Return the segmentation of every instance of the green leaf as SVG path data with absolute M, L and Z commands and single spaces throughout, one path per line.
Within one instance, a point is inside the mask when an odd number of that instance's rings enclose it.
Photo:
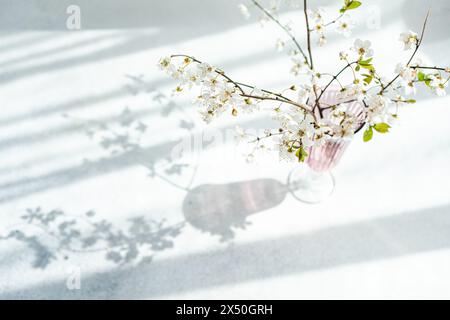
M 389 132 L 390 127 L 391 128 L 389 124 L 385 123 L 377 123 L 379 124 L 375 124 L 374 127 L 375 130 L 380 133 L 385 133 Z
M 418 75 L 418 81 L 424 81 L 426 80 L 426 76 L 423 72 L 419 72 Z
M 296 152 L 296 156 L 299 160 L 299 162 L 303 162 L 305 161 L 307 156 L 308 156 L 308 153 L 302 148 L 304 147 L 300 147 Z
M 373 131 L 372 127 L 370 127 L 366 130 L 365 131 L 363 135 L 363 138 L 364 142 L 367 142 L 371 140 L 373 136 Z
M 359 60 L 358 63 L 359 64 L 362 66 L 363 65 L 370 65 L 370 64 L 373 59 L 374 58 L 370 58 L 366 60 Z
M 340 13 L 344 13 L 348 10 L 350 10 L 358 8 L 362 3 L 359 1 L 345 0 L 345 2 L 344 7 L 340 9 Z
M 375 70 L 376 69 L 372 66 L 374 65 L 361 65 L 361 67 L 367 69 L 371 71 Z
M 363 80 L 365 83 L 370 84 L 373 79 L 373 76 L 366 76 Z
M 409 99 L 404 102 L 411 104 L 417 103 L 416 102 L 416 100 L 414 99 Z
M 428 86 L 430 87 L 430 84 L 432 80 L 430 79 L 428 75 L 422 72 L 419 72 L 417 76 L 417 78 L 419 82 L 423 82 Z
M 354 69 L 357 71 L 359 71 L 360 67 L 370 70 L 372 73 L 375 69 L 371 63 L 371 62 L 373 59 L 374 58 L 370 58 L 366 60 L 360 60 L 357 62 L 358 64 L 356 68 Z
M 362 3 L 358 1 L 352 1 L 346 6 L 346 10 L 350 10 L 358 8 L 360 6 L 361 6 Z

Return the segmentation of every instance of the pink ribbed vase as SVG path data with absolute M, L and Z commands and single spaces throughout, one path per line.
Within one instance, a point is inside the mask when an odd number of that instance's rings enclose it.
M 338 163 L 351 141 L 349 138 L 331 138 L 321 146 L 314 146 L 309 149 L 309 155 L 306 161 L 310 168 L 318 172 L 324 172 L 333 169 Z M 364 107 L 362 103 L 358 101 L 353 101 L 347 105 L 347 113 L 355 116 L 358 122 L 356 127 L 359 127 L 363 125 L 365 117 Z M 341 99 L 338 96 L 339 91 L 335 89 L 328 89 L 323 95 L 321 99 L 321 106 L 335 105 L 344 102 L 346 101 Z M 326 122 L 330 116 L 330 112 L 326 109 L 321 116 Z
M 337 165 L 350 142 L 343 139 L 337 139 L 328 141 L 322 146 L 318 147 L 317 146 L 309 148 L 309 155 L 306 161 L 310 168 L 318 172 L 322 172 L 329 171 Z
M 335 181 L 330 171 L 337 165 L 351 141 L 351 138 L 346 138 L 332 137 L 326 141 L 323 145 L 310 147 L 308 150 L 308 156 L 306 162 L 309 166 L 299 165 L 290 173 L 288 180 L 288 187 L 293 196 L 299 200 L 306 203 L 318 203 L 330 196 L 334 189 L 335 185 Z M 357 121 L 356 128 L 358 131 L 363 126 L 365 118 L 365 113 L 364 106 L 357 101 L 347 103 L 346 112 L 355 116 Z M 328 89 L 322 96 L 320 101 L 322 107 L 335 105 L 346 101 L 338 97 L 339 89 Z M 326 123 L 331 115 L 329 109 L 323 110 L 322 119 Z M 320 117 L 319 112 L 317 112 L 317 117 Z

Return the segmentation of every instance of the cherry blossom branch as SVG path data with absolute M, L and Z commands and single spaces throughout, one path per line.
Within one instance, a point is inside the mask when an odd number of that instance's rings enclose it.
M 424 21 L 420 37 L 417 41 L 416 47 L 406 65 L 406 67 L 410 67 L 409 66 L 414 57 L 418 51 L 423 41 L 423 39 L 428 19 L 430 14 L 430 10 L 428 10 L 427 14 Z M 400 76 L 400 74 L 397 74 L 387 85 L 382 87 L 382 89 L 379 94 L 381 94 L 385 92 L 387 88 L 389 88 Z
M 224 73 L 223 71 L 215 69 L 215 73 L 216 73 L 224 78 L 235 85 L 242 94 L 246 93 L 245 92 L 238 83 L 235 82 Z M 171 55 L 171 58 L 180 57 L 188 58 L 197 63 L 202 63 L 201 61 L 191 56 L 182 54 L 178 54 L 174 55 Z
M 334 81 L 336 81 L 339 76 L 348 68 L 357 63 L 357 61 L 355 61 L 350 63 L 348 62 L 346 63 L 348 64 L 344 67 L 335 75 L 333 77 L 324 88 L 321 92 L 319 96 L 317 98 L 315 102 L 314 108 L 316 108 L 317 107 L 322 118 L 322 115 L 321 109 L 319 105 L 319 102 L 321 98 L 324 93 L 330 86 Z
M 271 137 L 281 135 L 285 133 L 282 131 L 278 131 L 280 132 L 270 133 L 264 136 L 257 136 L 254 140 L 250 141 L 249 142 L 249 143 L 253 143 L 260 142 L 260 141 Z
M 279 132 L 273 128 L 265 130 L 263 135 L 250 135 L 252 142 L 256 143 L 255 149 L 260 145 L 264 147 L 262 140 L 277 135 L 283 135 L 278 142 L 281 158 L 294 159 L 303 162 L 308 155 L 307 146 L 319 145 L 328 139 L 327 135 L 344 139 L 365 129 L 363 140 L 366 142 L 372 139 L 374 132 L 388 133 L 392 120 L 397 117 L 399 105 L 416 102 L 416 100 L 403 98 L 401 92 L 397 89 L 403 88 L 406 96 L 416 90 L 414 82 L 424 82 L 437 96 L 443 96 L 450 80 L 450 68 L 421 65 L 413 61 L 422 45 L 430 13 L 430 9 L 426 14 L 420 34 L 411 31 L 402 33 L 399 38 L 404 44 L 404 49 L 409 51 L 403 63 L 399 65 L 391 78 L 385 81 L 376 70 L 372 62 L 373 54 L 369 41 L 356 40 L 351 50 L 356 52 L 355 58 L 350 58 L 345 51 L 339 54 L 341 62 L 334 73 L 317 73 L 314 69 L 313 49 L 311 43 L 315 29 L 322 37 L 321 28 L 337 24 L 342 29 L 346 29 L 344 12 L 359 7 L 362 2 L 346 0 L 343 8 L 325 24 L 319 10 L 313 17 L 308 11 L 308 0 L 303 0 L 303 11 L 306 28 L 306 39 L 300 44 L 295 37 L 298 33 L 288 24 L 283 24 L 277 8 L 264 8 L 261 0 L 251 0 L 254 6 L 261 11 L 262 19 L 273 22 L 285 32 L 293 42 L 294 57 L 291 72 L 295 75 L 303 74 L 304 66 L 308 67 L 305 75 L 306 83 L 299 83 L 298 97 L 294 96 L 297 90 L 296 86 L 278 89 L 274 92 L 236 81 L 219 69 L 186 55 L 175 55 L 171 57 L 184 57 L 180 64 L 172 64 L 169 57 L 165 57 L 160 60 L 160 68 L 180 82 L 174 92 L 181 92 L 186 85 L 196 85 L 200 92 L 197 100 L 203 109 L 199 111 L 207 123 L 230 109 L 233 116 L 237 116 L 239 111 L 272 110 L 281 113 L 279 119 Z M 338 95 L 337 99 L 327 101 L 325 92 L 338 93 L 339 88 L 345 95 Z M 342 80 L 350 75 L 349 68 L 353 76 L 348 84 Z M 352 112 L 351 102 L 358 107 L 356 113 Z M 391 110 L 391 106 L 396 106 L 397 110 Z
M 260 90 L 263 92 L 273 96 L 274 97 L 259 96 L 246 93 L 242 87 L 246 87 L 254 90 L 258 89 L 254 86 L 235 81 L 228 76 L 221 70 L 215 69 L 215 73 L 227 80 L 228 82 L 233 84 L 240 92 L 240 96 L 247 98 L 251 98 L 259 100 L 269 100 L 276 101 L 293 105 L 300 108 L 309 113 L 313 115 L 312 110 L 310 110 L 303 105 L 295 102 L 288 98 L 278 93 L 275 93 L 268 90 L 262 89 Z M 188 58 L 197 63 L 201 64 L 201 61 L 191 56 L 182 54 L 177 54 L 175 55 L 171 55 L 171 58 L 180 57 L 184 58 Z
M 310 110 L 303 105 L 292 101 L 292 100 L 280 98 L 278 97 L 272 97 L 260 96 L 249 94 L 239 94 L 243 97 L 247 98 L 251 98 L 259 100 L 267 100 L 276 101 L 278 102 L 290 104 L 294 106 L 298 107 L 302 109 L 308 113 L 314 116 L 312 112 L 312 110 Z
M 424 66 L 413 66 L 410 68 L 415 69 L 427 69 L 440 71 L 444 71 L 448 73 L 450 73 L 450 68 L 436 67 L 437 66 L 432 67 Z
M 354 134 L 356 134 L 363 129 L 366 123 L 366 121 L 365 121 L 361 123 L 359 127 L 355 130 Z M 363 98 L 362 102 L 365 108 L 366 108 L 367 110 L 368 106 L 364 99 Z
M 258 8 L 270 19 L 276 23 L 279 27 L 283 29 L 293 42 L 300 52 L 304 58 L 308 66 L 312 69 L 312 63 L 309 62 L 307 57 L 299 43 L 295 37 L 287 27 L 281 24 L 281 22 L 276 18 L 268 11 L 255 0 L 252 0 L 253 4 Z
M 323 111 L 337 107 L 342 104 L 353 103 L 351 102 L 356 102 L 359 100 L 355 99 L 351 99 L 351 100 L 339 102 L 339 103 L 333 105 L 329 105 L 326 107 L 321 108 L 322 110 Z
M 328 73 L 322 73 L 319 75 L 323 76 L 321 75 L 325 76 L 329 76 L 331 77 L 336 81 L 337 81 L 341 88 L 345 88 L 344 87 L 337 77 L 335 75 Z
M 304 12 L 306 24 L 307 36 L 307 43 L 309 56 L 310 62 L 310 68 L 312 69 L 314 68 L 313 65 L 312 50 L 311 45 L 311 31 L 309 27 L 309 19 L 307 11 L 307 0 L 304 0 Z
M 264 89 L 259 89 L 263 92 L 286 100 L 290 102 L 294 102 L 292 100 L 282 95 L 283 94 L 275 93 L 274 92 Z M 241 86 L 249 88 L 254 90 L 258 89 L 256 87 L 246 84 L 238 82 L 234 82 L 237 84 Z
M 335 19 L 323 25 L 323 27 L 326 27 L 331 25 L 339 21 L 344 15 L 344 13 L 341 14 Z

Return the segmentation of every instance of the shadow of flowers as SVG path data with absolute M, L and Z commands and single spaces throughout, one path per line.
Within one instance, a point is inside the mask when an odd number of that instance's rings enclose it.
M 104 253 L 105 259 L 119 265 L 135 262 L 148 262 L 152 260 L 153 255 L 157 252 L 173 247 L 173 241 L 181 232 L 184 226 L 184 222 L 169 226 L 165 220 L 157 221 L 140 216 L 128 219 L 126 227 L 119 227 L 103 219 L 98 220 L 94 211 L 90 211 L 80 216 L 71 216 L 60 210 L 44 211 L 40 208 L 30 209 L 20 218 L 23 222 L 5 236 L 0 237 L 3 240 L 15 240 L 23 243 L 35 254 L 32 264 L 34 268 L 44 269 L 54 261 L 62 259 L 68 260 L 71 254 L 94 252 Z M 28 231 L 19 230 L 20 227 Z
M 131 164 L 144 166 L 149 172 L 148 177 L 158 178 L 181 190 L 188 190 L 191 186 L 196 173 L 197 165 L 192 163 L 192 159 L 175 159 L 171 156 L 170 152 L 173 147 L 180 143 L 183 138 L 168 144 L 166 149 L 151 153 L 147 151 L 142 142 L 151 134 L 147 132 L 149 126 L 143 119 L 147 112 L 153 112 L 159 109 L 160 117 L 169 118 L 178 123 L 178 128 L 190 135 L 195 126 L 195 122 L 191 119 L 189 114 L 169 96 L 155 88 L 151 81 L 145 79 L 144 75 L 126 75 L 127 82 L 125 88 L 133 95 L 146 95 L 152 103 L 148 111 L 133 111 L 127 106 L 123 108 L 121 112 L 107 120 L 83 119 L 67 114 L 61 115 L 72 121 L 76 121 L 87 137 L 109 154 L 99 159 L 115 159 L 120 156 L 126 155 L 126 160 Z M 187 186 L 183 186 L 169 177 L 171 176 L 180 177 L 191 169 L 192 173 Z M 84 164 L 88 165 L 92 160 L 84 158 Z

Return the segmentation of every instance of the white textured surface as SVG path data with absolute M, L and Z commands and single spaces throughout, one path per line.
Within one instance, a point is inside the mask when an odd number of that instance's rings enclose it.
M 450 298 L 450 97 L 437 98 L 427 94 L 419 98 L 420 102 L 403 110 L 400 125 L 387 136 L 377 135 L 371 143 L 365 144 L 357 137 L 336 169 L 337 189 L 331 198 L 323 204 L 311 206 L 300 203 L 285 192 L 283 185 L 292 166 L 265 159 L 251 165 L 245 163 L 231 144 L 221 143 L 181 161 L 181 173 L 176 175 L 177 166 L 167 160 L 173 147 L 189 133 L 214 132 L 199 122 L 188 97 L 175 99 L 179 107 L 166 116 L 168 100 L 154 100 L 160 92 L 168 96 L 174 84 L 154 67 L 159 56 L 174 53 L 190 53 L 220 66 L 237 79 L 263 87 L 282 88 L 291 84 L 292 78 L 286 76 L 290 60 L 274 51 L 272 28 L 262 32 L 258 25 L 241 19 L 234 1 L 178 1 L 136 1 L 107 1 L 108 5 L 81 0 L 83 30 L 74 32 L 64 31 L 65 1 L 9 1 L 2 7 L 0 55 L 1 108 L 0 113 L 0 236 L 17 229 L 30 238 L 25 242 L 10 238 L 0 240 L 0 298 L 219 298 Z M 130 253 L 136 248 L 137 256 L 130 255 L 125 263 L 107 260 L 105 248 L 114 251 L 119 247 L 101 242 L 87 249 L 102 249 L 94 252 L 68 252 L 60 248 L 67 236 L 52 237 L 21 219 L 27 208 L 38 207 L 47 212 L 58 208 L 65 214 L 49 224 L 50 229 L 75 218 L 81 239 L 93 235 L 98 240 L 107 233 L 93 232 L 88 220 L 104 220 L 113 225 L 116 242 Z M 383 64 L 383 71 L 392 73 L 401 46 L 397 41 L 398 34 L 406 29 L 418 30 L 428 5 L 422 1 L 396 1 L 395 5 L 381 6 L 383 2 L 366 0 L 367 6 L 380 4 L 382 28 L 378 30 L 361 29 L 356 36 L 373 39 L 377 65 Z M 431 63 L 449 65 L 449 3 L 433 0 L 433 13 L 421 55 Z M 350 46 L 352 40 L 335 37 L 326 48 L 316 51 L 320 69 L 332 72 L 338 68 L 337 50 Z M 129 229 L 131 219 L 137 217 L 175 224 L 188 220 L 179 234 L 170 235 L 143 230 Z M 114 132 L 137 140 L 139 121 L 148 126 L 135 147 L 112 154 L 100 140 Z M 81 276 L 81 290 L 67 290 L 66 283 L 68 274 L 79 269 Z M 262 126 L 265 117 L 255 115 L 242 120 L 243 124 Z M 240 121 L 226 119 L 212 128 L 231 128 Z M 180 190 L 163 179 L 186 186 L 194 176 L 191 190 Z M 162 244 L 161 250 L 152 250 L 135 243 Z M 56 257 L 46 265 L 46 253 Z M 83 214 L 95 210 L 95 216 L 91 218 Z M 142 76 L 144 83 L 130 79 Z M 359 19 L 363 21 L 365 12 L 361 9 Z M 233 225 L 246 225 L 244 230 Z

